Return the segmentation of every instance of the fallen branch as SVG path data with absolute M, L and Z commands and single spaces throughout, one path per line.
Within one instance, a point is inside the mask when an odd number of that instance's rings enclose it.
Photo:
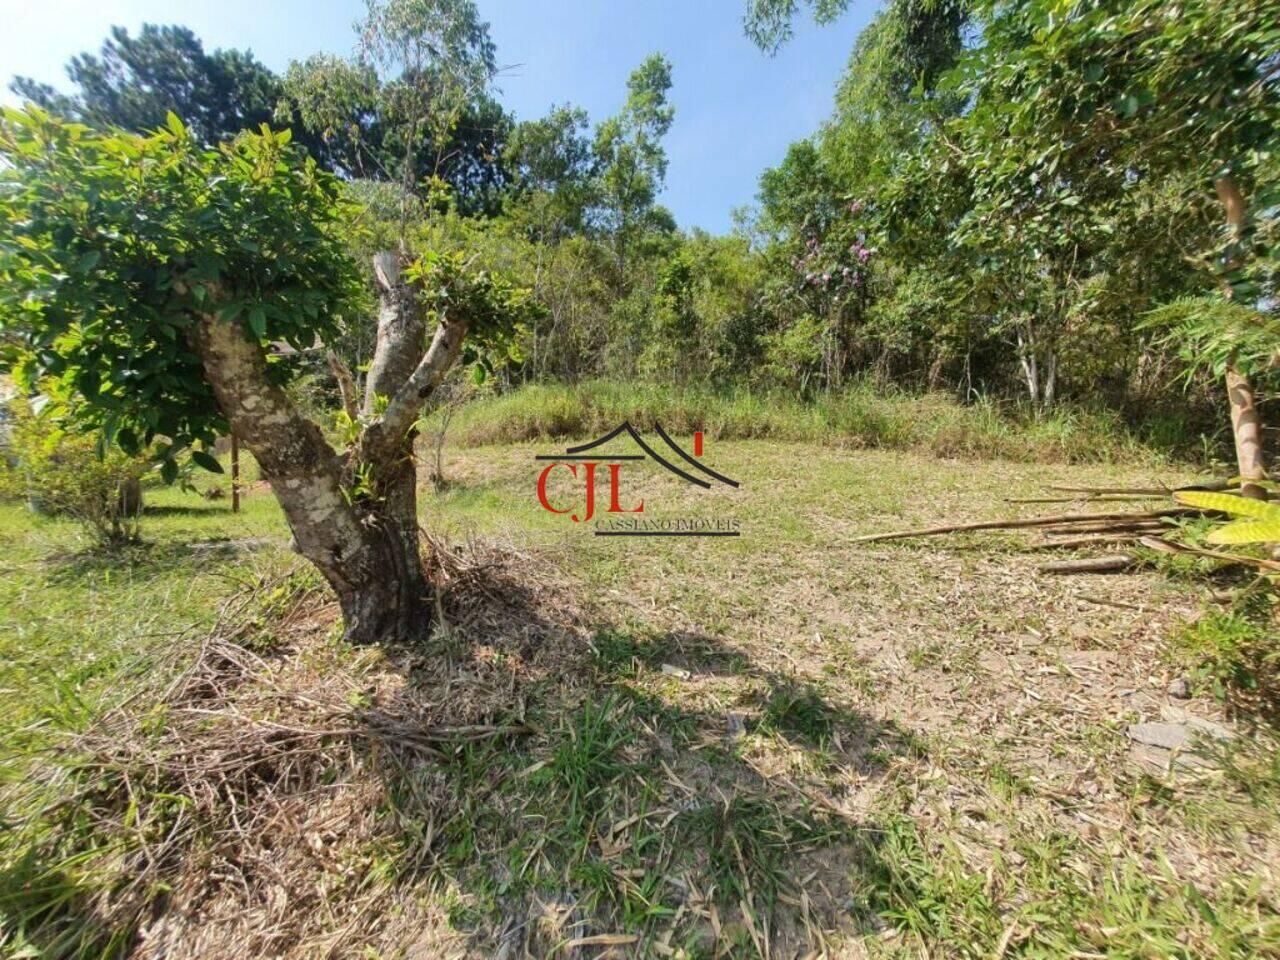
M 1098 534 L 1049 540 L 1032 545 L 1027 549 L 1034 550 L 1049 550 L 1074 549 L 1109 544 L 1139 541 L 1142 534 L 1138 532 L 1123 532 L 1121 533 Z
M 1165 493 L 1155 494 L 1126 493 L 1124 494 L 1088 494 L 1072 497 L 1011 498 L 1006 498 L 1004 502 L 1016 504 L 1054 503 L 1099 502 L 1144 502 L 1165 496 Z
M 1046 537 L 1073 537 L 1089 534 L 1132 533 L 1159 533 L 1166 529 L 1165 525 L 1158 521 L 1140 521 L 1136 522 L 1111 522 L 1056 525 L 1042 529 Z
M 1151 537 L 1143 537 L 1138 541 L 1143 546 L 1166 553 L 1186 553 L 1235 564 L 1255 567 L 1262 570 L 1280 572 L 1280 562 L 1258 558 L 1225 553 L 1196 547 L 1183 543 L 1175 543 Z
M 1037 568 L 1039 573 L 1052 574 L 1103 573 L 1126 571 L 1135 565 L 1137 558 L 1128 554 L 1118 554 L 1106 556 L 1076 560 L 1058 561 L 1042 565 Z
M 880 534 L 865 535 L 852 538 L 851 543 L 865 543 L 946 534 L 956 532 L 1043 527 L 1074 523 L 1084 523 L 1100 521 L 1133 521 L 1150 520 L 1168 516 L 1183 516 L 1201 513 L 1197 510 L 1185 508 L 1169 508 L 1150 512 L 1127 512 L 1075 515 L 1065 515 L 1015 520 L 993 521 L 948 525 L 921 529 L 896 531 Z
M 1098 495 L 1110 494 L 1115 495 L 1123 494 L 1134 495 L 1168 496 L 1177 491 L 1219 491 L 1231 489 L 1239 486 L 1238 482 L 1231 480 L 1212 480 L 1204 482 L 1182 485 L 1170 488 L 1165 486 L 1128 488 L 1124 487 L 1102 487 L 1055 485 L 1047 485 L 1046 489 L 1062 492 L 1077 492 Z

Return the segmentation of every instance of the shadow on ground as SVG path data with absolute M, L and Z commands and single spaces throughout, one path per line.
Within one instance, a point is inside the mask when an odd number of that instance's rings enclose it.
M 120 710 L 74 742 L 43 775 L 61 797 L 42 809 L 39 790 L 25 795 L 26 826 L 12 834 L 5 862 L 26 866 L 7 872 L 0 897 L 21 940 L 47 948 L 79 937 L 107 955 L 225 957 L 351 955 L 493 957 L 802 956 L 839 936 L 877 929 L 874 892 L 883 878 L 876 828 L 860 816 L 860 799 L 912 745 L 910 736 L 849 708 L 818 680 L 763 670 L 730 644 L 698 633 L 654 633 L 586 618 L 563 583 L 540 576 L 530 558 L 488 547 L 432 549 L 441 621 L 424 647 L 352 650 L 336 640 L 333 606 L 313 584 L 264 584 L 145 709 Z
M 657 633 L 587 620 L 564 598 L 546 594 L 521 571 L 486 568 L 482 587 L 487 602 L 473 606 L 471 589 L 456 583 L 443 600 L 448 629 L 437 650 L 394 652 L 407 683 L 395 696 L 364 714 L 372 729 L 384 729 L 448 691 L 469 738 L 424 766 L 416 750 L 394 751 L 395 763 L 380 766 L 397 819 L 430 828 L 402 834 L 403 854 L 415 877 L 443 883 L 451 893 L 450 925 L 465 932 L 476 957 L 667 956 L 680 947 L 690 956 L 799 956 L 823 947 L 829 935 L 878 929 L 874 907 L 862 896 L 882 878 L 875 828 L 860 818 L 856 795 L 913 746 L 908 734 L 842 705 L 833 692 L 811 679 L 763 670 L 730 644 L 698 632 Z
M 222 537 L 188 542 L 162 541 L 144 541 L 93 546 L 73 552 L 56 552 L 43 559 L 52 583 L 68 583 L 107 576 L 117 576 L 123 572 L 150 574 L 170 571 L 204 561 L 225 561 L 246 553 L 252 553 L 270 546 L 272 541 L 266 538 L 245 538 L 235 539 Z

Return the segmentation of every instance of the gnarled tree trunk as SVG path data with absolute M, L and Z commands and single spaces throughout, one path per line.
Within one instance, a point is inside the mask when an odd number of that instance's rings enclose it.
M 466 318 L 442 318 L 429 347 L 425 343 L 425 319 L 416 297 L 401 277 L 397 256 L 386 252 L 374 258 L 380 298 L 378 341 L 367 381 L 359 439 L 343 457 L 328 445 L 318 427 L 300 414 L 284 392 L 268 379 L 265 353 L 238 322 L 204 313 L 195 328 L 193 343 L 219 405 L 239 440 L 253 453 L 286 514 L 298 551 L 314 564 L 337 594 L 344 617 L 345 636 L 354 643 L 421 639 L 430 627 L 432 605 L 420 555 L 413 442 L 423 402 L 456 360 L 467 329 Z

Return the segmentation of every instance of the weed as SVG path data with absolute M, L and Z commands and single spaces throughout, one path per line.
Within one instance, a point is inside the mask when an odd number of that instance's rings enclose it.
M 790 396 L 754 394 L 741 389 L 676 388 L 639 383 L 592 381 L 573 386 L 552 384 L 525 386 L 513 392 L 487 398 L 462 409 L 453 417 L 459 443 L 474 445 L 601 435 L 627 419 L 641 431 L 660 423 L 673 434 L 703 431 L 719 439 L 763 438 L 891 449 L 920 449 L 942 457 L 997 458 L 1037 462 L 1153 461 L 1158 456 L 1127 432 L 1114 414 L 1059 407 L 1050 415 L 1036 417 L 1014 406 L 1002 406 L 987 398 L 967 406 L 938 395 L 912 395 L 861 382 L 807 404 Z
M 1175 656 L 1191 664 L 1193 681 L 1235 710 L 1275 722 L 1280 716 L 1280 650 L 1275 641 L 1280 631 L 1279 609 L 1268 596 L 1259 596 L 1239 610 L 1208 609 L 1201 617 L 1178 632 L 1174 638 Z
M 812 688 L 790 680 L 771 687 L 763 700 L 759 724 L 761 731 L 797 738 L 810 746 L 821 747 L 828 741 L 835 725 L 836 713 L 824 698 Z

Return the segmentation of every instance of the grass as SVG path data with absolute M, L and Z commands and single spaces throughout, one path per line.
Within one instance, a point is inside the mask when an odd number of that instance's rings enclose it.
M 763 395 L 740 389 L 677 388 L 638 383 L 594 381 L 576 385 L 534 385 L 474 402 L 456 414 L 449 429 L 462 444 L 475 445 L 600 436 L 627 419 L 640 429 L 651 429 L 656 421 L 669 431 L 688 434 L 698 430 L 718 439 L 772 439 L 845 446 L 924 451 L 943 457 L 1057 463 L 1152 462 L 1189 446 L 1185 437 L 1170 438 L 1165 430 L 1148 429 L 1146 439 L 1125 427 L 1116 414 L 1063 405 L 1043 417 L 1030 416 L 1025 409 L 985 398 L 964 406 L 943 395 L 912 395 L 861 382 L 806 403 L 786 394 Z
M 113 557 L 83 552 L 74 527 L 1 506 L 5 775 L 11 789 L 45 771 L 45 753 L 142 690 L 149 706 L 132 738 L 194 756 L 226 746 L 246 719 L 262 724 L 262 750 L 237 759 L 257 772 L 204 805 L 201 784 L 160 783 L 125 762 L 69 768 L 55 795 L 68 815 L 0 833 L 0 955 L 95 956 L 130 944 L 133 928 L 88 922 L 113 889 L 141 823 L 153 846 L 178 818 L 193 829 L 196 870 L 164 875 L 143 893 L 135 923 L 168 904 L 201 903 L 203 928 L 228 955 L 451 955 L 612 956 L 755 957 L 764 955 L 1217 957 L 1280 956 L 1276 863 L 1280 863 L 1280 769 L 1271 733 L 1240 734 L 1205 767 L 1153 766 L 1124 736 L 1128 724 L 1174 708 L 1221 720 L 1212 695 L 1173 704 L 1163 691 L 1185 660 L 1177 639 L 1193 628 L 1200 653 L 1259 644 L 1224 621 L 1185 627 L 1199 603 L 1197 583 L 1156 573 L 1057 580 L 1036 578 L 1016 536 L 991 534 L 867 547 L 849 541 L 868 530 L 1039 511 L 1002 502 L 1056 482 L 1095 484 L 1184 479 L 1157 467 L 939 460 L 923 454 L 711 435 L 704 457 L 743 486 L 702 491 L 647 465 L 626 465 L 625 491 L 655 516 L 730 516 L 742 522 L 740 539 L 612 541 L 536 506 L 534 456 L 558 448 L 554 440 L 447 451 L 447 490 L 423 493 L 423 520 L 458 544 L 477 537 L 511 544 L 512 559 L 480 555 L 442 598 L 450 627 L 420 650 L 350 650 L 335 637 L 331 619 L 297 615 L 314 578 L 305 573 L 258 592 L 232 638 L 265 666 L 201 702 L 204 720 L 188 720 L 159 694 L 175 664 L 196 658 L 221 601 L 295 567 L 279 511 L 267 493 L 248 495 L 242 515 L 176 491 L 152 492 L 144 549 Z M 275 826 L 224 853 L 227 809 L 247 814 L 267 788 Z M 509 734 L 434 739 L 427 759 L 378 733 L 394 720 L 397 730 L 497 728 Z M 289 764 L 273 724 L 291 731 L 350 729 Z M 192 549 L 217 538 L 266 540 L 254 551 Z
M 102 698 L 110 699 L 121 672 L 145 668 L 147 654 L 183 635 L 190 627 L 210 624 L 218 601 L 237 585 L 291 563 L 278 508 L 269 497 L 247 498 L 243 512 L 232 516 L 226 502 L 208 503 L 174 489 L 148 491 L 149 511 L 144 521 L 145 544 L 112 552 L 100 552 L 72 521 L 37 517 L 18 504 L 0 504 L 0 610 L 4 611 L 0 634 L 0 728 L 8 734 L 46 716 L 87 717 L 99 710 Z M 238 553 L 237 542 L 259 541 L 250 552 Z
M 1273 724 L 1280 720 L 1280 648 L 1276 644 L 1277 614 L 1267 595 L 1255 593 L 1227 608 L 1211 609 L 1174 635 L 1171 653 L 1177 660 L 1189 666 L 1192 681 L 1220 702 L 1247 716 L 1268 718 Z

